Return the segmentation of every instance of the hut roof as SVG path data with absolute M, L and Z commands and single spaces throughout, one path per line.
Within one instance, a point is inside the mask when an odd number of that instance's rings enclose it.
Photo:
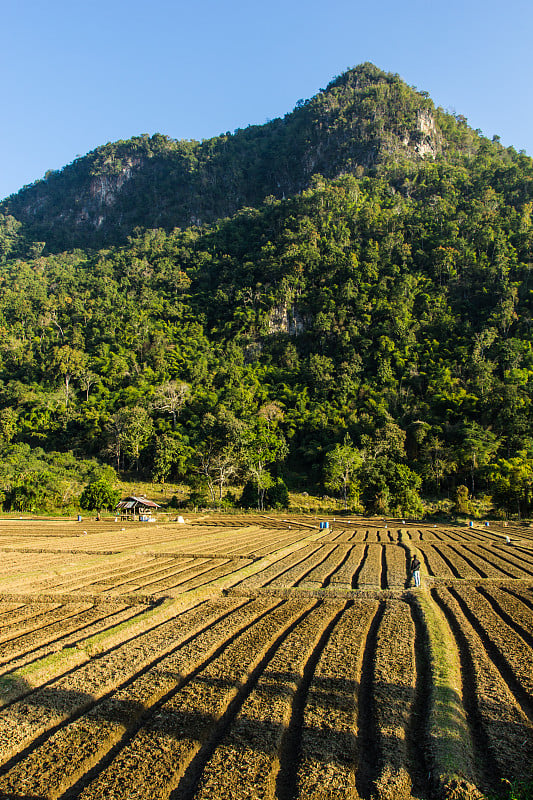
M 161 506 L 143 496 L 140 497 L 136 496 L 129 496 L 126 498 L 119 501 L 116 507 L 117 509 L 132 510 L 139 508 L 147 508 L 154 509 L 161 508 Z

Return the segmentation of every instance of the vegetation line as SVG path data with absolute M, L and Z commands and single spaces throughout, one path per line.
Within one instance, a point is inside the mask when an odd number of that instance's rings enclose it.
M 479 771 L 482 784 L 497 793 L 500 787 L 501 777 L 495 761 L 487 734 L 484 727 L 478 701 L 477 692 L 476 671 L 467 637 L 449 602 L 442 597 L 436 589 L 431 589 L 431 597 L 443 613 L 454 636 L 459 656 L 462 680 L 462 702 L 466 715 L 470 736 L 473 746 L 476 767 Z M 456 769 L 453 763 L 449 766 L 452 770 Z
M 439 795 L 464 781 L 474 786 L 477 780 L 473 745 L 466 714 L 462 700 L 463 690 L 459 654 L 452 632 L 440 608 L 428 592 L 412 594 L 410 600 L 412 607 L 417 639 L 423 652 L 423 694 L 417 689 L 420 704 L 425 711 L 423 729 L 417 732 L 415 725 L 411 732 L 416 760 L 425 765 L 429 787 Z M 417 750 L 421 744 L 425 748 L 419 757 Z M 420 651 L 417 655 L 417 675 L 419 671 L 418 661 L 421 657 Z

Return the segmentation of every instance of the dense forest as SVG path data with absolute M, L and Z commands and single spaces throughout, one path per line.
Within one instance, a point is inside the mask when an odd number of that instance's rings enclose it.
M 487 497 L 496 511 L 527 516 L 533 499 L 533 439 L 531 435 L 533 368 L 531 333 L 533 290 L 533 161 L 470 128 L 465 119 L 435 108 L 426 94 L 407 87 L 398 77 L 364 65 L 344 74 L 284 118 L 203 142 L 178 142 L 159 135 L 106 145 L 0 204 L 0 479 L 4 508 L 20 510 L 74 504 L 83 484 L 125 473 L 159 482 L 181 480 L 190 483 L 193 503 L 233 503 L 235 488 L 246 484 L 242 502 L 262 505 L 286 504 L 286 487 L 337 496 L 346 507 L 388 514 L 421 514 L 423 500 L 453 499 L 458 513 L 473 513 L 472 498 Z

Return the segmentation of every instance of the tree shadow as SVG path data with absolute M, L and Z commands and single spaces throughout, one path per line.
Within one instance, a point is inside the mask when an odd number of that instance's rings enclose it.
M 33 691 L 27 684 L 27 693 L 22 702 L 29 714 L 57 712 L 58 718 L 45 733 L 30 741 L 0 768 L 2 776 L 36 750 L 55 732 L 87 714 L 92 722 L 123 726 L 127 732 L 118 745 L 89 770 L 91 779 L 106 769 L 118 753 L 141 731 L 183 742 L 197 743 L 187 770 L 189 783 L 196 784 L 217 747 L 226 740 L 244 761 L 250 752 L 261 753 L 274 761 L 288 741 L 284 736 L 287 725 L 287 715 L 280 721 L 269 716 L 267 703 L 282 700 L 290 706 L 295 697 L 290 687 L 299 681 L 297 672 L 279 670 L 271 674 L 267 683 L 258 687 L 256 680 L 244 690 L 225 678 L 197 675 L 193 680 L 207 691 L 199 691 L 197 698 L 235 696 L 223 710 L 214 706 L 210 710 L 195 705 L 193 694 L 189 696 L 189 705 L 173 705 L 174 697 L 179 699 L 180 689 L 172 688 L 164 697 L 148 708 L 143 703 L 111 696 L 98 700 L 86 692 L 48 687 Z M 410 785 L 417 785 L 418 796 L 429 796 L 433 788 L 419 776 L 415 753 L 406 730 L 411 725 L 416 688 L 374 679 L 361 689 L 357 681 L 344 678 L 314 676 L 303 706 L 303 715 L 291 740 L 291 750 L 283 759 L 284 769 L 296 774 L 304 757 L 313 761 L 322 775 L 334 781 L 336 772 L 345 774 L 347 769 L 355 770 L 355 785 L 360 796 L 365 800 L 373 795 L 384 800 L 389 796 L 399 800 Z M 495 776 L 513 780 L 522 778 L 523 768 L 533 757 L 533 735 L 525 741 L 525 727 L 503 719 L 498 729 L 497 716 L 502 710 L 495 699 L 491 710 L 493 733 L 500 736 L 511 768 L 515 764 L 512 774 L 502 775 L 496 769 Z M 423 748 L 429 755 L 436 747 L 441 753 L 457 747 L 458 732 L 464 724 L 461 696 L 455 691 L 448 699 L 449 713 L 446 726 L 430 742 L 427 718 L 417 722 L 417 730 L 425 730 Z M 242 713 L 243 704 L 251 691 L 260 688 L 266 713 L 257 718 Z M 0 793 L 0 800 L 47 800 L 44 795 L 31 793 L 31 784 L 24 787 L 24 793 Z M 58 762 L 54 769 L 61 770 L 61 759 L 76 760 L 75 748 L 58 754 Z M 336 712 L 345 712 L 348 707 L 340 729 L 336 727 Z M 371 696 L 362 704 L 361 691 L 370 691 Z M 166 676 L 179 682 L 179 676 L 169 671 Z M 286 784 L 295 786 L 294 774 Z M 355 719 L 355 708 L 359 710 L 359 719 Z M 354 710 L 350 720 L 350 705 Z

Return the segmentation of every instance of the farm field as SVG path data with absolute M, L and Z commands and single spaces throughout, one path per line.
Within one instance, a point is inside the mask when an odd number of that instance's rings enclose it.
M 0 519 L 0 797 L 4 800 L 127 800 L 131 798 L 316 800 L 350 798 L 354 800 L 464 800 L 509 797 L 509 785 L 532 785 L 533 749 L 533 529 L 526 526 L 443 526 L 374 518 L 330 519 L 326 529 L 312 516 L 196 514 L 184 523 Z M 409 565 L 413 554 L 422 562 L 422 588 L 410 587 Z

